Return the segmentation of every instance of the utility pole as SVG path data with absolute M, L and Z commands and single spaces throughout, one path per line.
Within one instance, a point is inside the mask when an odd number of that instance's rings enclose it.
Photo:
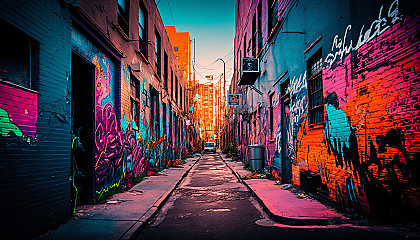
M 193 75 L 194 85 L 195 83 L 195 61 L 196 63 L 195 58 L 196 53 L 195 46 L 195 41 L 196 41 L 194 37 L 194 44 L 193 51 L 194 49 L 193 54 Z
M 226 67 L 226 63 L 225 62 L 222 58 L 218 58 L 217 61 L 220 60 L 223 62 L 223 75 L 224 79 L 223 90 L 223 99 L 221 99 L 221 103 L 223 102 L 224 104 L 225 93 L 226 77 L 225 71 Z M 219 111 L 223 110 L 222 109 L 222 107 L 220 103 L 220 107 Z M 219 127 L 219 136 L 220 134 L 220 125 Z M 221 144 L 219 142 L 219 148 Z M 224 115 L 220 113 L 222 116 Z M 221 88 L 220 89 L 221 91 Z
M 220 78 L 219 85 L 219 107 L 218 105 L 219 109 L 218 111 L 219 117 L 218 134 L 219 144 L 219 149 L 221 145 L 221 138 L 220 133 L 222 121 L 221 118 L 222 116 L 221 111 L 222 107 L 221 109 L 222 99 L 222 93 L 221 80 Z

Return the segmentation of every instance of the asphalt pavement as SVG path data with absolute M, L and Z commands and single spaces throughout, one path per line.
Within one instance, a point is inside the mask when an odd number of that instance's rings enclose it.
M 73 219 L 38 239 L 172 239 L 314 239 L 418 239 L 418 233 L 399 228 L 384 226 L 360 226 L 349 224 L 341 224 L 346 217 L 311 198 L 301 198 L 286 189 L 284 185 L 277 185 L 274 181 L 263 179 L 242 180 L 242 177 L 251 173 L 244 169 L 242 163 L 232 161 L 219 151 L 217 154 L 206 154 L 202 157 L 188 158 L 187 163 L 180 167 L 166 169 L 157 176 L 150 176 L 126 192 L 116 194 L 102 204 L 79 206 Z
M 179 167 L 171 167 L 160 172 L 158 176 L 150 176 L 126 192 L 115 194 L 107 201 L 101 204 L 79 206 L 74 217 L 58 228 L 39 238 L 39 239 L 58 240 L 88 239 L 90 240 L 97 239 L 106 240 L 129 239 L 148 222 L 153 218 L 176 187 L 194 165 L 199 160 L 199 156 L 192 158 L 187 158 L 185 164 Z
M 156 217 L 135 239 L 252 239 L 373 239 L 417 239 L 416 234 L 403 229 L 397 229 L 392 227 L 380 226 L 371 227 L 348 224 L 334 224 L 338 221 L 329 221 L 345 217 L 328 207 L 323 205 L 315 200 L 304 198 L 294 198 L 288 193 L 278 195 L 278 191 L 287 191 L 276 187 L 272 188 L 275 182 L 271 180 L 271 185 L 264 179 L 250 180 L 242 181 L 240 174 L 229 165 L 238 163 L 231 162 L 217 154 L 205 154 L 192 169 L 159 212 Z M 282 221 L 286 220 L 294 224 L 286 224 L 280 221 L 273 221 L 272 216 L 280 216 Z M 279 199 L 270 199 L 269 196 L 291 201 L 290 204 L 286 203 L 278 204 Z M 265 211 L 266 206 L 270 206 L 270 210 Z M 257 183 L 261 180 L 263 184 Z M 240 173 L 240 168 L 236 168 Z

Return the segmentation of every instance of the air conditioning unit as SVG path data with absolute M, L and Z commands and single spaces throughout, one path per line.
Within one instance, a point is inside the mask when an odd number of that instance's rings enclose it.
M 241 70 L 241 76 L 239 80 L 239 84 L 237 85 L 253 85 L 258 77 L 260 73 L 260 63 L 259 58 L 244 58 L 242 59 Z

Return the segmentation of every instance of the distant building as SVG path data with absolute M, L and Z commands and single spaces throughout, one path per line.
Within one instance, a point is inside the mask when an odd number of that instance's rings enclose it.
M 175 56 L 181 71 L 183 75 L 183 78 L 187 81 L 191 80 L 191 40 L 189 32 L 177 32 L 176 27 L 174 26 L 165 26 L 168 36 L 173 48 Z
M 212 140 L 211 136 L 215 136 L 215 127 L 216 127 L 215 123 L 216 119 L 215 120 L 216 106 L 217 102 L 216 101 L 216 90 L 214 84 L 200 84 L 199 87 L 198 93 L 200 96 L 200 102 L 197 111 L 200 121 L 200 126 L 202 134 L 205 140 L 208 141 Z
M 184 81 L 186 82 L 186 86 L 182 89 L 184 95 L 186 99 L 184 108 L 187 109 L 187 114 L 188 118 L 193 120 L 194 109 L 193 111 L 193 107 L 190 112 L 190 108 L 194 106 L 194 97 L 196 93 L 197 89 L 197 85 L 192 78 L 191 73 L 191 40 L 189 32 L 177 32 L 176 27 L 174 26 L 165 26 L 169 39 L 172 45 L 173 50 L 177 61 L 183 76 Z M 187 125 L 186 132 L 187 136 L 188 146 L 194 149 L 196 146 L 201 145 L 197 142 L 194 141 L 197 140 L 196 131 L 195 132 L 193 124 Z

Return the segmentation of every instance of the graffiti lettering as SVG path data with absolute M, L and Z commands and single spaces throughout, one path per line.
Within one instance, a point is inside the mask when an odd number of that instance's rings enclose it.
M 291 101 L 289 114 L 290 122 L 289 128 L 287 130 L 287 135 L 288 139 L 295 139 L 300 129 L 301 129 L 302 125 L 306 118 L 306 113 L 308 105 L 307 86 L 307 74 L 306 70 L 302 76 L 302 74 L 298 77 L 293 77 L 291 84 Z M 293 157 L 294 152 L 295 148 L 295 144 L 298 144 L 297 141 L 288 141 L 288 146 L 289 158 Z
M 348 32 L 351 30 L 352 26 L 350 25 L 347 26 L 342 40 L 337 34 L 334 38 L 331 49 L 331 52 L 329 53 L 324 61 L 330 67 L 337 59 L 341 59 L 351 51 L 359 49 L 363 45 L 381 34 L 389 28 L 398 21 L 402 19 L 399 13 L 398 6 L 398 0 L 395 0 L 391 5 L 388 11 L 388 19 L 386 17 L 382 17 L 383 5 L 381 6 L 377 20 L 373 21 L 369 29 L 363 34 L 364 26 L 361 28 L 356 46 L 353 46 L 353 42 L 351 39 L 346 46 L 347 36 Z M 391 21 L 387 20 L 391 19 Z

